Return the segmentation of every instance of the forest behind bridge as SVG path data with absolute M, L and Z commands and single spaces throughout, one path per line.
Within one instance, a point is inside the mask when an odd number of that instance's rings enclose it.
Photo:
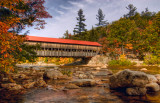
M 86 30 L 85 27 L 85 16 L 82 9 L 79 10 L 77 19 L 78 21 L 76 26 L 74 29 L 74 33 L 72 36 L 67 30 L 64 34 L 63 38 L 69 39 L 82 40 L 98 42 L 102 44 L 103 46 L 103 53 L 105 53 L 109 54 L 112 58 L 117 58 L 121 55 L 133 55 L 140 59 L 144 59 L 146 54 L 150 54 L 150 56 L 149 57 L 157 59 L 159 59 L 157 62 L 159 61 L 160 62 L 160 18 L 160 12 L 151 12 L 147 7 L 144 11 L 140 12 L 137 12 L 137 8 L 134 5 L 130 4 L 125 8 L 128 10 L 128 13 L 123 15 L 119 20 L 109 23 L 105 20 L 105 16 L 106 16 L 101 9 L 98 10 L 98 14 L 96 16 L 97 20 L 97 24 L 93 24 L 93 26 L 91 30 Z

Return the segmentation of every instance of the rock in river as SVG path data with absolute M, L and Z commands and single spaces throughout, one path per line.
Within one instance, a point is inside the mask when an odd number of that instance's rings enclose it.
M 91 79 L 77 79 L 71 82 L 72 83 L 78 86 L 82 87 L 91 86 L 95 86 L 96 85 L 96 81 Z
M 64 75 L 60 72 L 60 71 L 52 69 L 53 70 L 49 70 L 45 71 L 44 76 L 43 74 L 44 78 L 51 79 L 57 79 L 61 77 L 62 76 Z
M 143 73 L 144 72 L 133 71 L 126 69 L 126 70 L 119 72 L 118 73 L 114 75 L 109 78 L 110 84 L 110 88 L 114 89 L 115 88 L 130 87 L 142 87 L 142 88 L 146 86 L 147 82 L 148 84 L 149 82 L 147 74 Z
M 1 84 L 1 87 L 9 90 L 20 90 L 24 88 L 22 86 L 15 83 L 7 83 L 5 84 Z
M 65 88 L 70 89 L 79 89 L 80 87 L 74 84 L 71 84 L 71 83 L 67 85 L 66 84 Z

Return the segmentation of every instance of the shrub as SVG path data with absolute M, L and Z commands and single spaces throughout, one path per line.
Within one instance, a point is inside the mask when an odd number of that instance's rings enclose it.
M 156 56 L 151 54 L 152 55 L 146 55 L 144 58 L 144 63 L 147 64 L 152 65 L 156 64 L 160 64 L 160 57 Z
M 137 64 L 134 62 L 132 62 L 126 59 L 127 60 L 115 60 L 109 61 L 108 65 L 111 66 L 131 66 Z
M 61 69 L 60 68 L 60 72 L 64 75 L 66 75 L 70 77 L 70 75 L 71 77 L 73 72 L 71 70 L 67 69 L 63 69 L 65 68 Z

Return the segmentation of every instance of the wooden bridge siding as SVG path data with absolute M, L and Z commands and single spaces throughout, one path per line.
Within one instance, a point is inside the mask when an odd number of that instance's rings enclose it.
M 37 51 L 37 55 L 40 56 L 59 56 L 70 57 L 74 56 L 72 57 L 76 56 L 74 57 L 79 57 L 90 56 L 88 57 L 93 56 L 97 55 L 97 53 L 91 53 L 85 52 L 81 53 L 77 52 L 68 52 L 62 51 L 64 52 L 54 51 Z
M 39 45 L 40 43 L 42 49 L 41 50 L 37 50 L 36 48 L 36 51 L 38 56 L 56 56 L 73 57 L 73 56 L 77 57 L 81 57 L 94 56 L 98 54 L 101 48 L 101 47 L 92 46 L 76 45 L 60 44 L 47 43 L 43 43 L 39 42 Z M 36 42 L 24 42 L 27 44 L 31 45 L 35 45 L 38 43 Z

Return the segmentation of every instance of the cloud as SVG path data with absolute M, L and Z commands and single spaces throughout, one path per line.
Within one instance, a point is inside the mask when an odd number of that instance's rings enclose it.
M 66 6 L 60 5 L 59 7 L 66 10 L 71 10 L 72 8 Z
M 86 27 L 88 30 L 92 28 L 92 24 L 95 28 L 95 24 L 97 24 L 98 20 L 97 22 L 96 16 L 98 12 L 98 10 L 100 7 L 105 15 L 105 20 L 107 20 L 110 22 L 117 20 L 129 11 L 125 7 L 129 4 L 133 4 L 136 8 L 137 6 L 137 11 L 140 12 L 143 10 L 145 10 L 146 7 L 148 7 L 150 11 L 154 11 L 156 12 L 160 10 L 159 3 L 160 5 L 160 0 L 78 0 L 80 1 L 74 0 L 48 0 L 46 5 L 50 14 L 54 16 L 53 17 L 52 19 L 46 19 L 47 24 L 45 27 L 45 29 L 39 30 L 34 30 L 33 28 L 29 28 L 30 32 L 29 36 L 30 35 L 38 36 L 53 37 L 55 38 L 62 37 L 66 30 L 69 30 L 70 33 L 73 33 L 73 30 L 75 26 L 77 23 L 76 17 L 78 16 L 77 13 L 80 8 L 82 8 L 83 9 L 86 20 L 85 23 L 87 25 Z
M 64 12 L 59 10 L 55 10 L 56 12 L 62 15 L 64 14 Z
M 95 1 L 93 0 L 84 0 L 88 3 L 93 3 Z
M 84 8 L 84 4 L 83 4 L 79 2 L 67 1 L 74 6 L 81 8 Z

